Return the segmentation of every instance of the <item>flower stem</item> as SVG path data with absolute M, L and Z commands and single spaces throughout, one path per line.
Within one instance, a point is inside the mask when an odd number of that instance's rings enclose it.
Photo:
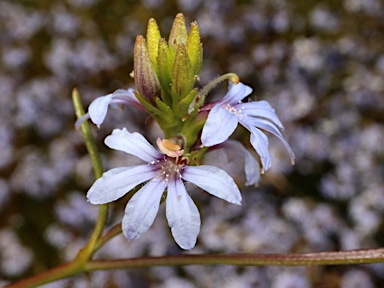
M 12 284 L 7 287 L 18 288 L 18 287 L 23 288 L 33 287 L 71 276 L 85 271 L 86 264 L 100 246 L 114 236 L 104 237 L 106 239 L 100 243 L 99 239 L 100 239 L 106 222 L 108 211 L 108 204 L 104 204 L 99 206 L 99 212 L 97 222 L 93 231 L 86 245 L 79 252 L 74 260 L 39 274 Z M 82 134 L 91 160 L 95 176 L 97 178 L 101 177 L 103 173 L 103 168 L 100 156 L 89 125 L 85 120 L 81 125 Z M 85 113 L 80 98 L 79 94 L 77 89 L 74 89 L 72 95 L 73 102 L 77 118 L 82 117 Z
M 377 249 L 365 249 L 344 251 L 332 252 L 327 252 L 283 254 L 209 254 L 189 255 L 154 257 L 147 257 L 126 259 L 106 260 L 90 261 L 86 267 L 87 271 L 99 270 L 116 269 L 139 267 L 162 266 L 206 265 L 225 265 L 248 266 L 298 266 L 321 265 L 329 265 L 362 264 L 384 262 L 384 247 Z
M 83 121 L 80 127 L 82 132 L 86 147 L 90 157 L 94 171 L 95 177 L 97 178 L 101 177 L 104 171 L 102 164 L 101 159 L 98 152 L 97 146 L 94 139 L 89 125 L 87 121 Z M 75 88 L 72 93 L 72 97 L 73 103 L 75 109 L 76 117 L 81 118 L 85 114 L 84 109 L 82 105 L 78 90 Z
M 84 271 L 85 263 L 81 263 L 72 261 L 61 265 L 26 279 L 21 280 L 6 287 L 7 288 L 28 288 L 37 287 L 41 285 L 71 276 L 80 273 Z
M 90 261 L 83 266 L 77 266 L 72 262 L 58 267 L 28 279 L 19 282 L 6 287 L 8 288 L 26 288 L 33 287 L 58 279 L 66 277 L 82 272 L 100 270 L 125 269 L 130 268 L 160 266 L 176 266 L 199 265 L 223 265 L 246 266 L 299 266 L 322 265 L 341 265 L 364 264 L 384 262 L 384 248 L 376 249 L 364 249 L 333 252 L 327 252 L 283 254 L 205 254 L 153 257 L 146 257 L 126 259 L 106 260 Z M 114 231 L 113 227 L 110 231 Z
M 96 250 L 95 249 L 96 244 L 100 237 L 104 228 L 108 213 L 108 204 L 103 204 L 99 206 L 99 212 L 97 222 L 94 229 L 92 234 L 88 242 L 82 250 L 77 255 L 76 259 L 82 259 L 83 262 L 89 260 Z M 99 153 L 92 133 L 89 125 L 87 121 L 85 121 L 81 124 L 81 128 L 86 147 L 88 151 L 92 164 L 94 172 L 96 178 L 100 178 L 104 171 Z M 81 101 L 78 90 L 74 88 L 72 95 L 73 102 L 77 118 L 82 117 L 85 113 Z
M 121 223 L 119 223 L 114 226 L 99 239 L 94 248 L 95 252 L 99 249 L 107 242 L 114 237 L 122 233 Z

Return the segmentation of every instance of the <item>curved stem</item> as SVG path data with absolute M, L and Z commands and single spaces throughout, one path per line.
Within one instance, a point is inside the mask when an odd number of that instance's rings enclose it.
M 84 267 L 85 267 L 84 263 L 74 262 L 76 261 L 72 261 L 59 266 L 58 266 L 49 270 L 36 275 L 29 278 L 24 279 L 12 284 L 5 287 L 8 288 L 30 288 L 39 286 L 56 280 L 65 278 L 79 273 L 84 271 Z

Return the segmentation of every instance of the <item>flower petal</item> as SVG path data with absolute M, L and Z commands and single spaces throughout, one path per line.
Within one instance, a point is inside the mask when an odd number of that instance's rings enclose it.
M 125 195 L 127 193 L 133 188 L 137 185 L 146 181 L 154 177 L 157 171 L 154 171 L 155 167 L 150 165 L 138 165 L 140 166 L 125 167 L 115 168 L 108 171 L 103 174 L 102 177 L 96 180 L 87 193 L 87 197 L 89 202 L 93 204 L 102 204 L 114 201 Z
M 233 105 L 238 103 L 241 101 L 246 97 L 252 93 L 252 88 L 240 82 L 238 84 L 234 84 L 230 82 L 229 83 L 229 90 L 228 92 L 223 99 L 219 101 L 222 104 L 229 104 Z
M 266 135 L 263 132 L 256 128 L 252 126 L 248 123 L 242 122 L 243 126 L 247 128 L 251 133 L 251 144 L 259 155 L 261 160 L 262 165 L 264 169 L 264 171 L 267 171 L 270 167 L 272 162 L 272 158 L 269 152 L 268 147 L 268 139 Z
M 96 98 L 90 105 L 88 109 L 90 117 L 93 123 L 95 123 L 100 129 L 100 126 L 103 122 L 106 116 L 110 102 L 112 101 L 112 94 L 108 94 L 108 95 Z
M 256 102 L 252 102 L 242 103 L 235 105 L 235 108 L 240 109 L 241 109 L 242 113 L 247 114 L 245 115 L 250 116 L 264 118 L 268 119 L 276 124 L 280 129 L 284 129 L 284 128 L 280 120 L 276 114 L 275 111 L 267 101 L 258 101 Z
M 81 124 L 90 118 L 90 117 L 89 113 L 87 113 L 85 114 L 79 118 L 77 120 L 75 123 L 75 128 L 78 129 L 80 128 Z
M 259 181 L 260 177 L 260 167 L 259 163 L 247 149 L 238 141 L 232 140 L 228 140 L 221 144 L 220 146 L 224 148 L 230 149 L 234 152 L 236 156 L 234 157 L 238 157 L 244 159 L 244 170 L 246 177 L 246 185 L 253 185 Z
M 124 104 L 129 106 L 133 106 L 140 109 L 144 111 L 146 111 L 146 110 L 137 99 L 134 93 L 135 90 L 131 88 L 130 88 L 126 90 L 123 89 L 119 89 L 112 93 L 113 97 L 113 102 L 117 104 Z
M 214 106 L 210 112 L 208 116 L 207 120 L 203 128 L 202 133 L 201 140 L 203 145 L 209 147 L 224 142 L 233 132 L 237 126 L 238 122 L 237 117 L 229 112 L 219 104 Z
M 168 185 L 168 191 L 166 201 L 166 214 L 169 225 L 171 228 L 172 234 L 175 240 L 180 247 L 187 250 L 191 249 L 195 246 L 197 237 L 200 230 L 200 215 L 196 206 L 188 194 L 182 181 L 180 178 L 176 178 L 174 181 L 170 181 Z
M 159 152 L 140 134 L 136 132 L 131 133 L 125 128 L 122 130 L 118 129 L 114 129 L 111 135 L 107 136 L 104 142 L 107 146 L 113 149 L 119 150 L 135 156 L 147 162 L 151 162 L 161 158 L 164 155 Z
M 161 197 L 167 185 L 167 182 L 161 180 L 163 179 L 155 178 L 150 181 L 135 194 L 128 203 L 125 210 L 125 214 L 122 221 L 122 230 L 124 235 L 127 239 L 131 240 L 139 238 L 142 234 L 148 230 L 151 225 L 152 225 L 158 211 Z
M 252 121 L 252 125 L 267 131 L 273 134 L 281 140 L 285 146 L 290 156 L 292 164 L 294 164 L 295 155 L 294 154 L 290 146 L 276 126 L 272 123 L 266 120 L 262 119 L 253 118 Z
M 204 165 L 200 166 L 186 166 L 182 173 L 182 178 L 187 181 L 191 182 L 209 193 L 215 196 L 223 199 L 231 203 L 241 205 L 241 195 L 239 190 L 233 179 L 223 170 L 218 168 L 214 166 Z

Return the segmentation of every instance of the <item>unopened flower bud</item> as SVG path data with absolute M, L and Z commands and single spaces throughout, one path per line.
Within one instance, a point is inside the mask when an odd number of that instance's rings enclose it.
M 178 98 L 174 100 L 178 102 L 184 98 L 184 97 L 190 93 L 193 88 L 195 82 L 195 78 L 189 58 L 187 51 L 184 44 L 179 44 L 176 53 L 173 70 L 172 79 L 172 95 Z
M 158 71 L 157 63 L 159 40 L 161 37 L 159 29 L 155 19 L 151 18 L 148 23 L 147 34 L 147 47 L 150 59 L 155 70 Z
M 172 46 L 175 50 L 179 44 L 186 44 L 188 39 L 188 35 L 184 17 L 182 13 L 178 13 L 180 14 L 177 14 L 172 27 L 169 38 L 168 43 L 169 47 L 172 48 Z
M 160 96 L 160 87 L 158 79 L 150 58 L 145 41 L 144 36 L 138 35 L 134 47 L 134 76 L 136 85 L 140 95 L 150 102 L 150 103 L 155 104 L 155 99 Z
M 192 68 L 194 75 L 198 75 L 199 72 L 202 64 L 203 57 L 203 53 L 202 44 L 200 40 L 200 36 L 199 29 L 197 23 L 198 22 L 192 22 L 191 25 L 190 32 L 186 46 L 190 60 Z

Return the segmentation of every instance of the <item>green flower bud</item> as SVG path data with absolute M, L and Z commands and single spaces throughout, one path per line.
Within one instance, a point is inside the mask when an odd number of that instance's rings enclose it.
M 167 43 L 165 39 L 161 38 L 159 41 L 158 54 L 157 62 L 158 68 L 158 76 L 163 89 L 164 89 L 167 94 L 169 95 L 168 100 L 164 99 L 163 100 L 169 105 L 171 105 L 171 88 L 172 76 L 173 62 L 171 62 L 171 58 L 169 50 Z
M 203 53 L 202 44 L 200 40 L 200 36 L 199 29 L 197 23 L 198 22 L 192 22 L 190 32 L 186 46 L 186 47 L 191 64 L 194 75 L 198 75 L 199 72 L 202 64 L 203 57 Z
M 174 63 L 172 78 L 172 89 L 173 103 L 176 104 L 181 100 L 187 95 L 188 95 L 193 88 L 195 82 L 195 78 L 189 58 L 187 51 L 184 44 L 179 44 L 177 49 L 175 58 Z
M 155 19 L 151 18 L 148 23 L 147 34 L 147 47 L 150 59 L 155 70 L 158 72 L 157 60 L 158 54 L 159 41 L 161 37 L 159 29 Z
M 180 14 L 177 14 L 172 27 L 169 38 L 168 42 L 169 48 L 173 47 L 176 51 L 178 45 L 181 44 L 186 44 L 188 39 L 188 35 L 184 17 L 182 13 L 178 13 Z
M 138 35 L 134 47 L 134 77 L 137 88 L 141 96 L 142 96 L 147 100 L 154 105 L 155 103 L 155 99 L 160 96 L 160 85 L 155 71 L 152 64 L 147 48 L 144 37 L 140 35 Z

